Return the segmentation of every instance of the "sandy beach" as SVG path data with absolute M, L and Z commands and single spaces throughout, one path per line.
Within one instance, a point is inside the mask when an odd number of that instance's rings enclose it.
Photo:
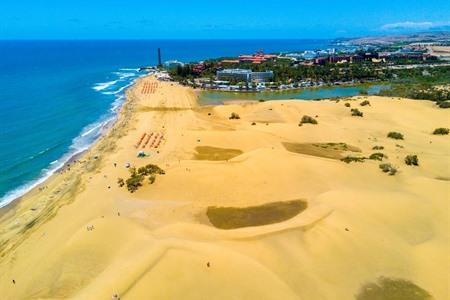
M 0 212 L 0 299 L 109 299 L 116 294 L 122 299 L 356 299 L 368 299 L 360 295 L 363 288 L 381 278 L 398 279 L 413 283 L 431 295 L 431 299 L 448 299 L 450 279 L 449 236 L 450 146 L 449 136 L 433 135 L 433 130 L 440 127 L 450 128 L 450 111 L 438 108 L 433 102 L 371 96 L 349 98 L 340 100 L 300 101 L 237 102 L 218 106 L 198 106 L 196 93 L 189 88 L 145 76 L 127 91 L 127 98 L 116 124 L 89 151 L 21 199 Z M 117 184 L 118 178 L 127 179 L 130 175 L 128 165 L 138 168 L 152 163 L 166 171 L 151 184 L 148 180 L 133 194 Z M 366 159 L 361 162 L 346 163 L 340 160 L 347 156 L 367 158 L 377 152 L 385 154 L 383 161 Z M 382 172 L 378 166 L 388 162 L 398 170 L 394 177 Z M 406 155 L 418 155 L 419 166 L 407 166 L 404 161 Z M 304 114 L 313 117 L 319 124 L 298 124 Z M 389 139 L 386 135 L 392 131 L 403 133 L 404 140 Z M 364 113 L 363 117 L 351 117 L 350 108 L 357 108 Z M 371 105 L 361 106 L 363 100 L 369 100 Z M 138 151 L 144 151 L 146 157 L 138 157 Z M 229 119 L 233 112 L 239 119 Z

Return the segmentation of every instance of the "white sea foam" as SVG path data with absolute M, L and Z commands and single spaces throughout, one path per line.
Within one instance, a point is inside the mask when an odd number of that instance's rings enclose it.
M 121 80 L 131 77 L 136 76 L 136 73 L 132 73 L 120 72 L 115 72 L 112 74 L 116 74 L 115 75 L 119 76 L 119 80 Z
M 97 91 L 101 91 L 106 89 L 114 85 L 119 81 L 117 80 L 113 80 L 115 81 L 111 81 L 102 83 L 98 83 L 94 85 L 93 89 Z
M 121 87 L 118 89 L 114 91 L 101 92 L 104 94 L 107 95 L 116 95 L 124 91 L 124 90 L 132 85 L 133 85 L 134 81 L 126 85 Z
M 114 95 L 116 99 L 112 102 L 108 113 L 100 117 L 98 121 L 83 128 L 78 136 L 72 140 L 72 144 L 69 148 L 68 152 L 59 159 L 51 162 L 48 168 L 44 169 L 38 179 L 27 183 L 7 193 L 2 197 L 0 199 L 0 208 L 5 206 L 22 196 L 37 186 L 43 183 L 59 169 L 63 167 L 72 157 L 85 151 L 96 141 L 109 126 L 113 122 L 116 120 L 119 109 L 124 102 L 125 96 L 122 92 L 133 84 L 137 78 L 144 76 L 141 74 L 133 74 L 133 76 L 126 76 L 122 79 L 131 80 L 127 84 L 112 92 L 103 92 L 101 94 Z M 97 83 L 93 89 L 100 92 L 118 83 L 120 79 L 103 83 Z M 120 71 L 137 71 L 140 69 L 120 69 Z
M 135 68 L 123 68 L 119 70 L 122 71 L 133 71 L 137 72 L 141 69 L 138 68 L 137 69 Z

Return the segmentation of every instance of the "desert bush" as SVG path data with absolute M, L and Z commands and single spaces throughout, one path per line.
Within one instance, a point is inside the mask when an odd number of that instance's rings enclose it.
M 318 124 L 317 120 L 310 116 L 304 115 L 301 120 L 299 124 L 299 126 L 302 126 L 304 124 Z
M 370 102 L 367 100 L 365 100 L 360 103 L 361 106 L 365 106 L 369 105 L 370 107 Z
M 136 168 L 135 167 L 131 167 L 128 169 L 131 175 L 135 175 L 136 173 Z
M 149 179 L 150 185 L 154 183 L 156 179 L 156 175 L 164 175 L 166 172 L 156 165 L 148 164 L 147 166 L 141 167 L 136 171 L 136 168 L 130 168 L 130 172 L 131 174 L 129 178 L 124 183 L 123 179 L 119 178 L 117 183 L 122 187 L 125 183 L 128 190 L 132 193 L 139 189 L 141 187 L 144 180 L 146 176 L 149 176 L 148 181 Z
M 395 139 L 398 140 L 403 140 L 404 138 L 403 134 L 402 134 L 398 132 L 389 132 L 387 136 L 389 138 Z
M 417 155 L 407 155 L 405 158 L 405 162 L 407 165 L 414 166 L 418 166 L 419 164 L 418 158 Z
M 391 176 L 395 175 L 397 173 L 397 169 L 390 164 L 388 163 L 384 164 L 380 164 L 379 167 L 383 172 L 389 174 Z
M 142 185 L 142 183 L 145 177 L 143 175 L 137 174 L 133 174 L 131 177 L 126 180 L 127 189 L 132 193 L 139 189 Z
M 351 115 L 354 116 L 363 117 L 363 112 L 362 112 L 357 109 L 351 109 Z
M 433 133 L 435 135 L 448 135 L 450 131 L 448 128 L 436 128 Z
M 123 187 L 125 184 L 124 179 L 122 178 L 118 178 L 117 181 L 117 183 L 119 187 Z
M 439 102 L 439 107 L 442 108 L 450 108 L 450 101 L 442 101 L 444 102 Z
M 345 103 L 345 107 L 351 107 L 351 104 L 349 103 Z
M 384 150 L 384 147 L 382 146 L 375 146 L 371 149 L 374 150 Z
M 351 156 L 347 156 L 343 158 L 340 160 L 346 163 L 357 162 L 364 162 L 365 158 L 366 157 L 357 157 Z
M 374 153 L 370 155 L 369 159 L 374 160 L 382 161 L 384 158 L 388 158 L 387 157 L 385 154 L 377 152 L 378 153 Z
M 162 175 L 164 174 L 164 170 L 163 170 L 159 167 L 157 165 L 149 164 L 147 165 L 139 168 L 137 172 L 141 175 L 146 176 L 154 174 L 158 174 Z
M 250 125 L 255 126 L 256 124 L 256 122 L 252 122 L 252 124 Z
M 231 119 L 240 119 L 240 117 L 237 113 L 233 112 L 232 112 L 230 117 L 228 118 Z

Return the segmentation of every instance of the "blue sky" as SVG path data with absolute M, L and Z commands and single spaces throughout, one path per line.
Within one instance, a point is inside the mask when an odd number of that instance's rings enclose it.
M 188 0 L 157 1 L 147 0 L 78 0 L 74 1 L 58 0 L 2 0 L 0 4 L 0 39 L 145 39 L 180 38 L 328 38 L 438 30 L 450 30 L 450 0 L 413 0 L 317 1 L 290 0 L 278 1 L 271 0 L 247 1 L 228 0 L 224 1 Z

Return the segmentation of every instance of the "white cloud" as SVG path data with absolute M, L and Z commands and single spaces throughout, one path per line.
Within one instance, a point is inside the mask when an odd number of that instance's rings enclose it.
M 428 30 L 435 29 L 443 27 L 447 27 L 450 26 L 450 22 L 429 22 L 431 21 L 419 22 L 406 21 L 404 22 L 400 22 L 396 23 L 386 24 L 381 27 L 382 30 L 390 31 L 395 30 L 393 31 L 404 30 Z

